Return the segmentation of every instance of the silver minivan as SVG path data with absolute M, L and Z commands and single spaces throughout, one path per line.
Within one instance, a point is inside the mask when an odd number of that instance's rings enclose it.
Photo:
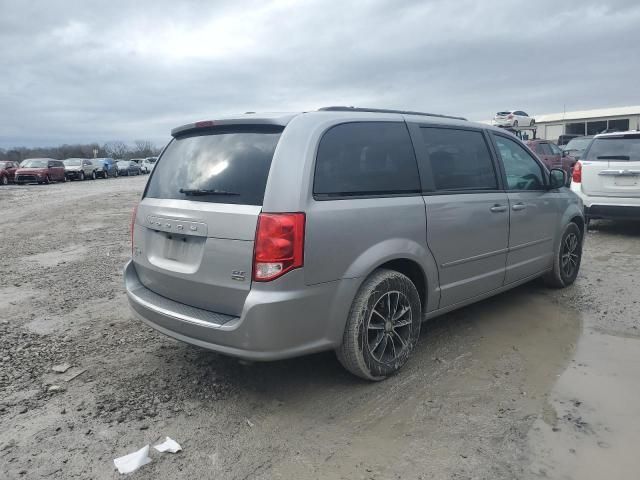
M 403 367 L 419 337 L 421 322 L 542 276 L 553 287 L 564 287 L 574 282 L 580 265 L 584 231 L 583 207 L 579 198 L 566 187 L 565 171 L 547 169 L 521 141 L 500 129 L 454 117 L 411 112 L 329 106 L 320 110 L 293 114 L 249 114 L 189 124 L 172 130 L 173 138 L 159 158 L 131 220 L 132 256 L 123 273 L 130 306 L 148 325 L 176 339 L 247 360 L 275 360 L 332 349 L 349 372 L 370 380 L 381 380 Z

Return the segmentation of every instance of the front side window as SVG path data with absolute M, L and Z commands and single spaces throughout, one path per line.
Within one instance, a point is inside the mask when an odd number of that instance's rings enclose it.
M 421 188 L 414 151 L 406 125 L 398 122 L 358 122 L 337 125 L 326 132 L 319 143 L 315 171 L 313 191 L 315 195 L 328 196 L 385 195 L 419 193 Z
M 552 143 L 549 143 L 548 145 L 553 155 L 561 155 L 562 153 L 562 152 L 559 147 Z
M 482 133 L 477 131 L 432 127 L 421 127 L 421 132 L 425 143 L 427 156 L 420 164 L 421 174 L 431 176 L 435 189 L 440 191 L 463 190 L 497 190 L 497 179 L 487 144 Z
M 496 145 L 504 167 L 507 179 L 507 185 L 509 190 L 544 190 L 543 172 L 541 167 L 535 159 L 529 154 L 525 148 L 520 145 L 515 141 L 499 135 L 494 135 Z

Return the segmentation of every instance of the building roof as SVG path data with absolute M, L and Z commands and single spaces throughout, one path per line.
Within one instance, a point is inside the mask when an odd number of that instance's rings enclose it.
M 640 115 L 640 106 L 628 106 L 626 107 L 620 107 L 596 109 L 588 110 L 540 115 L 534 116 L 536 123 L 545 123 L 572 120 L 582 120 L 592 118 L 597 118 L 634 115 Z

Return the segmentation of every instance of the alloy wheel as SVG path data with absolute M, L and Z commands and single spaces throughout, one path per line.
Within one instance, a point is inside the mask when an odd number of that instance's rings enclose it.
M 391 363 L 402 356 L 405 349 L 409 347 L 413 322 L 411 305 L 406 295 L 398 291 L 388 291 L 379 298 L 370 312 L 367 324 L 367 341 L 369 352 L 376 361 L 383 363 Z
M 580 254 L 579 249 L 579 240 L 576 234 L 572 233 L 566 236 L 563 242 L 561 257 L 561 266 L 563 274 L 567 277 L 572 277 L 575 271 L 578 267 L 579 257 Z

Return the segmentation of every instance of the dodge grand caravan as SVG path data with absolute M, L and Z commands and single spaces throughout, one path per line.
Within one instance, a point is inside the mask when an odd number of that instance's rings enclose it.
M 565 186 L 566 172 L 548 169 L 517 139 L 499 129 L 458 118 L 412 112 L 334 107 L 315 111 L 295 114 L 251 114 L 185 125 L 172 131 L 173 138 L 160 156 L 131 219 L 132 258 L 125 268 L 124 279 L 130 305 L 143 321 L 168 336 L 218 352 L 248 360 L 273 360 L 333 349 L 343 366 L 355 375 L 378 381 L 402 368 L 416 344 L 423 321 L 542 276 L 554 287 L 565 287 L 575 280 L 580 265 L 584 227 L 581 200 Z

